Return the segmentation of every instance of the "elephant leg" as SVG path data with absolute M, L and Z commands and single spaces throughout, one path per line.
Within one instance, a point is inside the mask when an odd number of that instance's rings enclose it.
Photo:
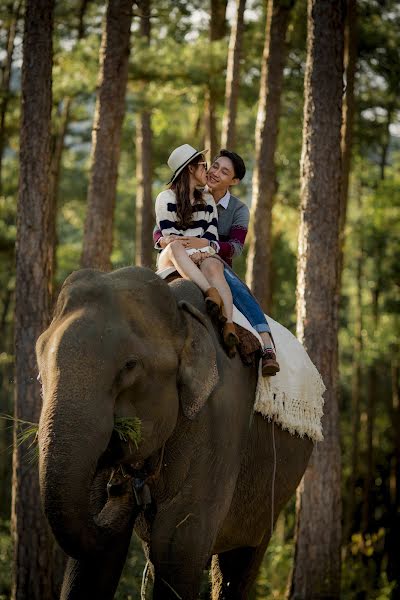
M 111 600 L 114 596 L 126 560 L 133 527 L 133 520 L 124 535 L 114 540 L 107 552 L 97 554 L 85 560 L 77 560 L 70 558 L 67 563 L 60 598 L 60 600 L 86 600 L 89 598 L 96 598 L 96 600 Z
M 207 561 L 200 561 L 198 557 L 194 557 L 191 553 L 183 552 L 181 553 L 174 553 L 174 556 L 168 557 L 166 564 L 160 564 L 157 560 L 154 566 L 154 577 L 153 600 L 175 600 L 179 598 L 186 600 L 195 600 L 198 596 L 204 569 Z
M 269 541 L 269 536 L 257 547 L 245 547 L 236 549 L 213 556 L 211 569 L 212 577 L 212 600 L 245 600 L 249 598 L 251 589 L 256 580 L 259 569 L 266 549 Z
M 195 600 L 198 596 L 204 571 L 211 555 L 214 537 L 215 525 L 210 517 L 204 511 L 203 515 L 196 505 L 192 505 L 190 509 L 177 513 L 166 523 L 164 518 L 157 519 L 153 525 L 150 558 L 154 571 L 154 577 L 153 600 L 175 600 L 179 598 L 186 600 Z M 174 507 L 170 505 L 168 515 L 168 520 L 174 512 Z

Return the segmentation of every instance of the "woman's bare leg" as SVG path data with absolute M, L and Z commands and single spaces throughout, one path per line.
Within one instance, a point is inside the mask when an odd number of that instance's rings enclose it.
M 185 249 L 179 241 L 174 241 L 169 244 L 166 250 L 161 257 L 158 267 L 163 268 L 170 266 L 174 266 L 181 276 L 185 279 L 193 281 L 204 293 L 212 286 L 197 266 L 192 261 L 187 254 Z
M 225 309 L 225 314 L 228 323 L 232 323 L 233 303 L 231 291 L 226 281 L 224 274 L 224 266 L 220 261 L 214 258 L 209 258 L 200 264 L 200 269 L 211 285 L 218 290 L 223 301 Z

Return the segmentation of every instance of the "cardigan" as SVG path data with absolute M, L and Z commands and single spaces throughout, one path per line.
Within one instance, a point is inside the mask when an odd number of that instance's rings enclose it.
M 216 205 L 211 195 L 207 194 L 204 195 L 206 203 L 198 203 L 193 206 L 193 218 L 189 227 L 185 229 L 177 227 L 177 212 L 176 197 L 174 191 L 169 189 L 162 192 L 157 196 L 155 208 L 157 226 L 163 237 L 173 234 L 180 236 L 186 236 L 204 238 L 210 241 L 218 241 L 218 217 Z
M 234 258 L 241 255 L 248 230 L 250 215 L 248 207 L 236 197 L 231 194 L 226 208 L 219 203 L 217 204 L 218 216 L 218 228 L 220 249 L 218 253 L 230 267 Z

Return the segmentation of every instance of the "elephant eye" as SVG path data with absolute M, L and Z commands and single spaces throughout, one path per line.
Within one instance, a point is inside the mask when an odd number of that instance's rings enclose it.
M 125 368 L 126 370 L 130 370 L 134 369 L 137 363 L 134 359 L 129 359 L 125 364 Z

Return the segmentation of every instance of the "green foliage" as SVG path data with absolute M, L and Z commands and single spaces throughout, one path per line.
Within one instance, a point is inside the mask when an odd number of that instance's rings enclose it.
M 0 518 L 0 600 L 8 600 L 11 596 L 11 585 L 12 563 L 12 544 L 10 532 L 10 522 Z
M 358 49 L 354 148 L 348 211 L 340 319 L 340 409 L 343 464 L 342 470 L 344 510 L 348 509 L 352 446 L 352 380 L 357 360 L 361 367 L 359 455 L 351 539 L 344 540 L 343 597 L 389 598 L 394 584 L 386 580 L 387 556 L 384 544 L 391 526 L 388 516 L 395 449 L 392 368 L 400 363 L 399 281 L 400 147 L 399 134 L 400 86 L 400 10 L 395 0 L 359 0 Z M 164 188 L 169 176 L 166 160 L 171 148 L 185 141 L 201 147 L 204 142 L 204 100 L 206 87 L 210 82 L 217 95 L 217 122 L 220 129 L 223 112 L 228 36 L 211 45 L 208 40 L 208 16 L 203 2 L 157 0 L 151 10 L 152 40 L 149 49 L 137 35 L 140 11 L 135 3 L 129 77 L 116 202 L 112 261 L 114 268 L 135 262 L 136 157 L 134 144 L 138 111 L 144 107 L 152 111 L 153 147 L 153 197 Z M 80 0 L 62 0 L 56 3 L 54 48 L 52 125 L 54 138 L 60 132 L 63 112 L 68 98 L 71 102 L 57 198 L 57 258 L 56 289 L 71 271 L 79 268 L 89 175 L 93 115 L 95 106 L 102 24 L 106 5 L 102 2 L 88 2 L 81 32 L 79 18 Z M 306 0 L 296 1 L 288 30 L 288 57 L 285 70 L 276 164 L 277 190 L 273 212 L 273 317 L 295 332 L 296 265 L 299 212 L 299 165 L 302 142 L 303 94 L 306 39 Z M 13 391 L 13 322 L 15 276 L 14 253 L 17 215 L 22 25 L 20 21 L 7 108 L 0 202 L 0 413 L 12 413 Z M 265 2 L 251 0 L 247 4 L 237 122 L 237 149 L 244 158 L 248 169 L 245 179 L 233 192 L 250 205 L 254 156 L 254 136 L 265 29 Z M 255 598 L 282 598 L 293 554 L 294 502 L 285 510 L 285 533 L 274 536 L 264 559 Z M 368 450 L 367 430 L 370 365 L 377 366 L 377 390 L 373 443 L 373 520 L 368 531 L 362 531 L 361 519 Z M 138 598 L 144 561 L 139 542 L 134 536 L 117 598 Z M 0 562 L 0 597 L 8 597 L 10 586 L 11 544 L 6 520 L 0 522 Z M 4 451 L 12 442 L 10 429 L 1 423 L 0 434 L 1 474 L 0 488 L 10 490 L 11 455 Z M 139 423 L 115 423 L 121 438 L 134 444 L 140 439 Z M 10 14 L 8 5 L 0 8 L 0 46 L 3 51 Z M 28 446 L 35 438 L 35 425 L 22 423 L 22 442 Z M 355 336 L 359 307 L 362 315 L 362 349 L 356 349 Z M 234 265 L 241 278 L 245 278 L 247 249 Z M 1 515 L 9 517 L 9 497 L 0 505 Z M 357 261 L 361 255 L 362 273 L 358 282 Z M 357 299 L 357 285 L 361 285 L 361 307 Z
M 122 441 L 133 444 L 137 448 L 141 440 L 141 423 L 140 419 L 136 418 L 120 417 L 116 417 L 114 423 L 114 430 Z

